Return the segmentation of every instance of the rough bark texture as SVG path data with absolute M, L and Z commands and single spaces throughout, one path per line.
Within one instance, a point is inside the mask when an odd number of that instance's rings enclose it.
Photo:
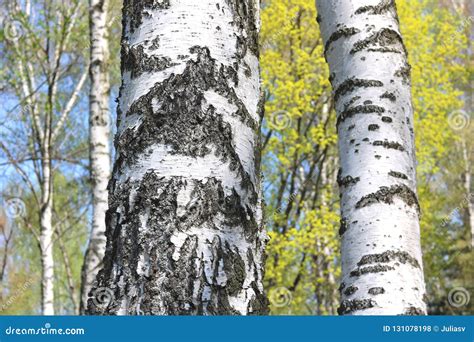
M 393 0 L 317 0 L 318 17 L 326 49 L 325 54 L 329 65 L 336 106 L 341 168 L 338 179 L 341 195 L 342 281 L 340 314 L 365 315 L 423 314 L 427 311 L 424 299 L 425 288 L 423 276 L 419 229 L 419 208 L 416 192 L 413 117 L 410 90 L 410 77 L 406 51 L 400 34 L 395 4 Z
M 91 292 L 96 298 L 89 299 L 89 314 L 199 315 L 238 314 L 267 314 L 267 302 L 262 285 L 265 242 L 267 238 L 263 225 L 261 203 L 259 130 L 262 113 L 258 56 L 259 3 L 255 0 L 196 1 L 180 0 L 128 1 L 123 8 L 122 74 L 123 82 L 119 96 L 118 130 L 115 142 L 117 153 L 112 179 L 109 185 L 109 209 L 107 213 L 107 244 L 103 270 L 99 272 L 97 287 Z M 105 303 L 96 297 L 106 291 L 109 298 Z
M 89 98 L 90 110 L 90 161 L 93 203 L 92 224 L 88 247 L 85 255 L 81 278 L 81 292 L 80 313 L 84 314 L 87 307 L 88 295 L 99 270 L 102 266 L 102 260 L 104 256 L 106 240 L 105 235 L 105 216 L 108 198 L 107 187 L 111 172 L 110 151 L 109 141 L 110 131 L 109 94 L 110 87 L 106 62 L 109 54 L 108 48 L 106 20 L 107 18 L 108 0 L 90 0 L 90 23 L 91 61 L 89 69 L 89 74 L 91 85 Z

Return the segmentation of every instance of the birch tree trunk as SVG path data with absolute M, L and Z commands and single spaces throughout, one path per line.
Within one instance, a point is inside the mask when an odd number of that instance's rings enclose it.
M 263 252 L 267 237 L 262 223 L 259 130 L 262 113 L 258 53 L 259 3 L 255 0 L 198 1 L 172 0 L 148 2 L 127 0 L 123 5 L 122 84 L 119 98 L 118 129 L 115 141 L 117 152 L 112 179 L 109 185 L 109 209 L 107 213 L 107 244 L 103 270 L 99 271 L 98 284 L 92 293 L 96 296 L 89 300 L 89 314 L 201 315 L 234 314 L 263 314 L 267 312 L 267 302 L 263 289 Z
M 54 270 L 53 239 L 54 232 L 52 224 L 52 216 L 53 194 L 52 184 L 51 163 L 49 147 L 48 143 L 45 144 L 43 155 L 42 164 L 43 176 L 40 214 L 40 242 L 42 273 L 42 315 L 54 315 Z
M 424 298 L 425 290 L 420 243 L 419 220 L 420 211 L 416 191 L 415 157 L 414 152 L 413 117 L 410 90 L 410 67 L 407 62 L 407 55 L 400 33 L 394 0 L 331 0 L 327 1 L 317 1 L 318 17 L 325 46 L 325 53 L 330 69 L 330 80 L 333 87 L 336 106 L 341 169 L 338 178 L 341 196 L 342 276 L 340 314 L 365 315 L 426 314 Z
M 87 307 L 88 296 L 94 281 L 101 266 L 105 251 L 106 240 L 105 235 L 105 215 L 108 205 L 107 183 L 110 177 L 110 149 L 109 142 L 110 128 L 109 95 L 110 86 L 106 63 L 109 52 L 107 38 L 107 29 L 106 24 L 108 4 L 108 0 L 90 0 L 90 23 L 91 61 L 89 69 L 89 76 L 91 81 L 90 96 L 90 161 L 93 198 L 93 204 L 92 225 L 88 247 L 86 251 L 82 272 L 80 313 L 84 314 Z

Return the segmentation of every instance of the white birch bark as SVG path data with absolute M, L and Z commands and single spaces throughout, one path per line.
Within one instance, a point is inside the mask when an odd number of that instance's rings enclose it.
M 122 85 L 119 100 L 118 132 L 116 138 L 117 157 L 110 186 L 109 205 L 107 216 L 107 244 L 104 269 L 99 272 L 96 296 L 106 291 L 109 298 L 105 303 L 97 297 L 89 300 L 89 314 L 180 314 L 184 315 L 257 314 L 267 313 L 267 302 L 263 289 L 263 249 L 267 238 L 262 224 L 259 132 L 262 110 L 258 55 L 258 38 L 259 4 L 256 0 L 195 1 L 181 0 L 167 0 L 148 2 L 128 0 L 124 4 L 124 28 L 122 44 Z
M 106 24 L 108 9 L 108 0 L 90 0 L 90 24 L 91 58 L 89 70 L 91 85 L 89 97 L 90 109 L 90 118 L 89 122 L 90 132 L 90 161 L 93 203 L 92 224 L 88 247 L 85 255 L 82 273 L 80 313 L 84 314 L 86 309 L 90 291 L 98 272 L 102 265 L 102 261 L 105 251 L 106 240 L 105 235 L 105 215 L 108 205 L 107 183 L 110 177 L 111 170 L 109 138 L 110 132 L 109 93 L 110 86 L 106 62 L 108 58 L 109 51 L 107 39 L 107 29 Z
M 341 195 L 342 277 L 340 314 L 365 315 L 426 314 L 426 307 L 424 300 L 425 288 L 423 275 L 419 225 L 419 206 L 417 202 L 413 126 L 413 113 L 410 91 L 410 68 L 400 32 L 394 0 L 327 0 L 317 1 L 318 17 L 325 46 L 325 54 L 329 65 L 336 106 L 341 169 L 338 178 Z
M 41 260 L 42 268 L 42 315 L 54 315 L 54 267 L 53 244 L 53 237 L 52 214 L 53 194 L 51 168 L 51 161 L 49 155 L 49 147 L 45 145 L 45 150 L 43 155 L 42 164 L 43 175 L 41 203 L 40 216 L 40 228 L 41 226 L 40 237 Z

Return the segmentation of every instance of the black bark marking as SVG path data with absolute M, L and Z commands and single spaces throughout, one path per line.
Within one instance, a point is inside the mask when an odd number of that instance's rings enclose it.
M 368 130 L 371 131 L 375 131 L 379 129 L 381 127 L 377 124 L 371 124 L 368 126 Z
M 376 263 L 386 263 L 394 261 L 398 261 L 404 264 L 408 263 L 414 267 L 421 268 L 419 264 L 418 260 L 405 251 L 397 251 L 389 250 L 382 253 L 376 254 L 371 254 L 363 256 L 357 264 L 359 266 Z
M 355 293 L 358 289 L 358 287 L 354 286 L 350 285 L 352 286 L 347 287 L 344 292 L 344 295 L 349 296 Z
M 248 49 L 257 57 L 259 57 L 259 38 L 258 34 L 259 30 L 256 25 L 259 20 L 255 5 L 253 1 L 225 0 L 232 12 L 233 22 L 234 26 L 240 28 L 243 33 L 246 33 L 237 37 L 237 50 L 242 53 L 237 57 L 244 58 L 246 49 Z
M 406 51 L 403 43 L 402 38 L 398 32 L 392 29 L 386 28 L 382 28 L 381 30 L 374 33 L 370 36 L 355 43 L 353 47 L 350 52 L 350 54 L 354 54 L 363 50 L 374 52 L 389 52 L 402 54 L 406 55 Z
M 336 127 L 337 127 L 348 118 L 352 117 L 357 114 L 369 114 L 373 113 L 380 114 L 385 112 L 385 109 L 383 107 L 375 105 L 360 105 L 353 107 L 346 110 L 341 113 L 338 117 L 336 123 Z
M 154 72 L 161 71 L 178 64 L 179 63 L 172 63 L 169 57 L 148 56 L 144 51 L 143 45 L 139 45 L 138 47 L 129 48 L 125 43 L 121 50 L 121 56 L 123 71 L 131 71 L 131 78 L 133 79 L 147 72 Z
M 418 201 L 417 196 L 414 191 L 407 186 L 403 184 L 399 184 L 397 185 L 393 185 L 389 187 L 383 186 L 377 191 L 362 197 L 357 203 L 355 207 L 359 209 L 377 203 L 394 204 L 394 198 L 397 197 L 406 203 L 410 207 L 414 206 L 419 214 L 420 208 Z
M 229 305 L 228 297 L 237 293 L 242 287 L 246 275 L 245 264 L 241 255 L 227 243 L 222 243 L 217 235 L 208 247 L 214 258 L 212 269 L 214 274 L 210 285 L 204 272 L 204 264 L 197 268 L 195 261 L 201 257 L 196 254 L 197 236 L 189 236 L 179 250 L 180 256 L 178 260 L 173 259 L 174 247 L 170 242 L 170 238 L 175 232 L 186 231 L 191 221 L 194 226 L 212 225 L 218 217 L 226 217 L 226 224 L 230 227 L 243 226 L 246 240 L 258 243 L 257 224 L 251 212 L 240 205 L 241 201 L 235 192 L 229 196 L 225 195 L 221 182 L 211 178 L 205 182 L 193 180 L 192 205 L 186 208 L 186 215 L 177 217 L 177 198 L 179 191 L 190 185 L 188 180 L 183 180 L 179 177 L 168 179 L 159 176 L 153 172 L 148 172 L 140 181 L 121 183 L 117 188 L 112 181 L 110 208 L 107 212 L 107 251 L 103 267 L 98 276 L 99 285 L 116 291 L 116 298 L 129 297 L 131 309 L 140 301 L 139 293 L 130 294 L 127 287 L 136 284 L 143 284 L 144 294 L 141 310 L 147 314 L 157 314 L 157 308 L 161 308 L 171 315 L 196 314 L 204 314 L 203 300 L 196 303 L 192 301 L 195 282 L 199 280 L 201 284 L 198 296 L 203 296 L 204 285 L 211 287 L 211 298 L 206 309 L 206 314 L 240 314 Z M 115 314 L 120 307 L 120 303 L 114 302 L 107 308 L 96 307 L 91 298 L 89 302 L 90 314 Z M 143 250 L 148 251 L 150 269 L 148 277 L 140 276 L 136 271 Z M 256 288 L 254 303 L 263 305 L 253 307 L 254 312 L 266 313 L 264 294 Z M 220 259 L 224 264 L 223 270 L 228 280 L 223 285 L 217 281 L 217 273 Z M 140 230 L 143 207 L 148 209 L 147 231 Z M 133 207 L 129 206 L 130 192 L 136 188 L 136 196 Z M 117 285 L 122 276 L 126 285 L 124 288 Z M 121 265 L 114 278 L 116 265 Z
M 358 177 L 353 177 L 349 175 L 345 177 L 341 178 L 340 175 L 338 175 L 337 182 L 340 187 L 349 186 L 347 185 L 355 184 L 360 181 L 360 178 Z
M 382 287 L 373 287 L 368 290 L 368 293 L 372 295 L 377 295 L 385 293 L 385 289 Z
M 346 80 L 340 84 L 337 88 L 334 93 L 334 100 L 336 101 L 342 96 L 350 92 L 352 92 L 358 88 L 381 87 L 384 85 L 381 81 L 377 80 L 358 79 L 353 77 Z
M 352 27 L 351 28 L 345 27 L 343 27 L 333 32 L 329 39 L 327 41 L 325 45 L 325 53 L 326 55 L 329 50 L 329 48 L 332 43 L 343 37 L 349 37 L 356 34 L 360 32 L 360 30 L 356 28 Z
M 393 149 L 398 150 L 404 152 L 405 150 L 405 149 L 400 143 L 396 142 L 390 142 L 386 140 L 384 141 L 375 141 L 371 144 L 374 146 L 381 146 L 388 149 Z
M 355 12 L 355 14 L 359 15 L 360 14 L 366 13 L 370 15 L 379 15 L 389 11 L 395 11 L 395 1 L 393 0 L 383 0 L 377 5 L 371 5 L 365 6 L 358 8 Z
M 411 73 L 411 66 L 407 63 L 405 63 L 401 68 L 396 71 L 394 75 L 402 79 L 402 84 L 406 85 L 410 85 Z
M 346 110 L 353 104 L 361 98 L 360 96 L 355 96 L 351 98 L 344 106 L 344 110 Z
M 340 222 L 339 235 L 340 236 L 341 236 L 347 231 L 348 227 L 348 223 L 346 218 L 341 218 Z
M 396 101 L 396 97 L 393 93 L 386 91 L 385 93 L 380 96 L 380 98 L 384 98 L 388 99 L 392 102 L 395 102 Z
M 358 277 L 365 274 L 374 273 L 378 273 L 390 271 L 395 269 L 394 267 L 386 265 L 376 265 L 374 266 L 360 267 L 350 272 L 350 277 Z
M 170 8 L 170 0 L 125 0 L 123 6 L 123 18 L 130 18 L 130 30 L 132 33 L 142 24 L 144 17 L 148 17 L 150 15 L 148 10 L 166 9 Z M 124 29 L 125 29 L 126 25 L 123 25 Z
M 391 118 L 387 116 L 382 116 L 381 120 L 383 120 L 381 121 L 387 123 L 391 123 L 393 122 L 392 118 Z
M 402 179 L 407 180 L 408 178 L 406 174 L 400 172 L 394 171 L 390 171 L 388 174 L 393 177 Z
M 146 94 L 133 103 L 126 115 L 141 113 L 142 123 L 139 127 L 126 129 L 117 136 L 115 141 L 116 149 L 122 151 L 115 164 L 115 168 L 122 168 L 124 164 L 133 165 L 144 152 L 151 146 L 157 143 L 167 144 L 172 149 L 171 153 L 180 154 L 195 157 L 202 157 L 211 153 L 214 145 L 215 154 L 224 161 L 229 161 L 231 170 L 236 172 L 244 178 L 243 186 L 247 189 L 254 187 L 232 143 L 232 129 L 216 111 L 212 104 L 205 113 L 202 108 L 205 100 L 202 94 L 209 89 L 213 89 L 238 107 L 238 111 L 234 115 L 247 125 L 257 131 L 258 123 L 253 120 L 242 102 L 229 84 L 237 71 L 231 68 L 219 67 L 211 56 L 207 48 L 193 47 L 190 53 L 198 53 L 197 61 L 189 60 L 183 74 L 170 76 L 167 80 L 157 84 Z M 154 99 L 160 99 L 158 108 L 154 108 Z M 259 167 L 257 158 L 256 167 Z
M 374 300 L 370 299 L 356 299 L 352 300 L 346 300 L 342 301 L 341 305 L 338 309 L 338 313 L 339 315 L 343 315 L 351 313 L 355 311 L 357 311 L 372 308 L 376 306 L 377 304 Z

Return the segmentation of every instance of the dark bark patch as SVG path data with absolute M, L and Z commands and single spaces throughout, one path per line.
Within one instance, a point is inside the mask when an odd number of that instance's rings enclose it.
M 398 261 L 404 264 L 408 263 L 414 267 L 420 268 L 420 266 L 416 258 L 415 258 L 405 251 L 397 251 L 389 250 L 382 253 L 376 254 L 371 254 L 363 256 L 357 265 L 360 266 L 377 263 L 386 263 L 394 261 Z
M 211 153 L 211 148 L 214 147 L 214 153 L 224 161 L 229 161 L 231 170 L 236 172 L 243 177 L 243 186 L 248 188 L 253 186 L 232 143 L 233 135 L 230 125 L 223 121 L 222 117 L 212 105 L 205 111 L 203 110 L 204 98 L 203 93 L 207 90 L 212 89 L 226 98 L 239 109 L 233 114 L 247 125 L 257 131 L 258 123 L 254 121 L 243 103 L 229 84 L 235 76 L 235 70 L 216 65 L 207 48 L 193 47 L 190 52 L 198 55 L 197 61 L 190 60 L 182 75 L 173 75 L 163 82 L 156 85 L 146 94 L 133 103 L 127 114 L 139 113 L 142 118 L 142 124 L 137 128 L 126 129 L 117 136 L 115 141 L 116 149 L 122 151 L 114 166 L 121 168 L 124 164 L 131 165 L 137 162 L 139 156 L 143 155 L 152 144 L 161 143 L 171 147 L 170 153 L 179 154 L 195 157 L 202 157 Z M 153 105 L 155 99 L 159 99 L 159 108 Z
M 341 236 L 347 231 L 348 227 L 348 223 L 346 218 L 341 218 L 340 222 L 339 235 L 340 236 Z
M 335 91 L 334 96 L 334 100 L 336 101 L 342 96 L 359 88 L 380 87 L 384 86 L 382 82 L 378 80 L 357 79 L 353 77 L 346 80 L 339 85 Z
M 407 63 L 405 63 L 401 68 L 396 71 L 394 75 L 402 79 L 402 84 L 406 85 L 410 85 L 411 71 L 411 66 Z
M 349 37 L 356 34 L 360 32 L 360 30 L 356 28 L 352 27 L 348 28 L 349 27 L 343 27 L 332 33 L 332 34 L 325 44 L 325 53 L 327 54 L 328 51 L 331 44 L 339 39 L 343 37 Z
M 372 295 L 377 295 L 385 293 L 385 289 L 382 287 L 373 287 L 368 290 L 368 293 Z
M 387 116 L 382 116 L 382 119 L 381 117 L 382 122 L 388 123 L 392 123 L 393 121 L 393 119 Z
M 176 63 L 172 63 L 170 58 L 168 57 L 148 56 L 144 51 L 143 44 L 136 47 L 129 48 L 128 46 L 124 45 L 121 50 L 122 58 L 121 56 L 122 64 L 122 72 L 129 71 L 131 72 L 131 78 L 133 79 L 147 72 L 156 72 L 164 70 L 178 64 Z
M 393 93 L 386 91 L 385 93 L 380 96 L 380 98 L 384 99 L 384 98 L 388 99 L 392 102 L 395 102 L 396 101 L 396 97 Z
M 362 114 L 370 114 L 374 113 L 378 114 L 386 112 L 384 108 L 376 105 L 357 105 L 359 106 L 352 107 L 344 111 L 338 116 L 336 124 L 337 127 L 348 118 L 355 116 L 353 115 Z
M 364 267 L 360 267 L 350 272 L 350 277 L 358 277 L 365 274 L 374 273 L 378 273 L 390 271 L 395 269 L 394 267 L 386 265 L 382 265 L 377 265 Z
M 354 286 L 350 285 L 352 286 L 347 287 L 344 292 L 344 295 L 349 296 L 355 293 L 358 289 L 358 287 Z
M 355 311 L 358 311 L 375 307 L 377 304 L 374 300 L 370 299 L 355 299 L 353 300 L 344 300 L 341 304 L 337 311 L 339 315 L 343 315 L 351 313 Z
M 401 151 L 405 151 L 405 149 L 400 143 L 396 142 L 390 142 L 386 140 L 384 141 L 375 141 L 371 144 L 374 146 L 381 146 L 388 149 L 393 149 Z
M 149 16 L 148 10 L 166 9 L 170 9 L 170 0 L 125 0 L 123 6 L 123 18 L 129 18 L 130 24 L 130 29 L 133 33 L 142 23 L 144 17 Z
M 259 57 L 259 39 L 258 34 L 259 30 L 256 26 L 256 24 L 259 20 L 255 5 L 253 1 L 247 1 L 225 0 L 232 12 L 233 22 L 234 26 L 246 33 L 238 37 L 237 38 L 237 50 L 242 52 L 239 57 L 244 58 L 246 49 L 249 49 L 255 56 Z
M 389 52 L 402 54 L 406 54 L 405 48 L 401 37 L 399 33 L 392 29 L 386 28 L 382 28 L 381 30 L 374 33 L 368 37 L 359 41 L 354 43 L 353 47 L 350 52 L 350 54 L 354 54 L 360 51 L 365 50 L 376 52 Z
M 190 185 L 188 180 L 184 180 L 179 177 L 168 179 L 159 176 L 153 172 L 149 172 L 141 180 L 111 185 L 110 208 L 107 213 L 107 251 L 103 267 L 98 276 L 99 286 L 117 290 L 116 298 L 129 297 L 131 309 L 137 307 L 140 293 L 130 294 L 128 286 L 133 287 L 137 284 L 142 284 L 144 295 L 141 308 L 146 314 L 157 314 L 163 309 L 168 315 L 240 314 L 229 305 L 229 296 L 235 295 L 242 289 L 246 274 L 246 267 L 241 253 L 228 243 L 222 243 L 217 233 L 211 245 L 205 245 L 212 255 L 211 269 L 213 274 L 210 282 L 204 272 L 204 260 L 200 260 L 201 266 L 195 266 L 203 256 L 196 254 L 198 237 L 193 235 L 186 238 L 179 251 L 179 259 L 173 259 L 174 246 L 170 241 L 172 235 L 179 231 L 185 231 L 192 226 L 213 226 L 218 217 L 226 217 L 226 224 L 230 227 L 244 226 L 244 236 L 239 237 L 258 245 L 257 224 L 248 209 L 243 207 L 235 194 L 226 197 L 220 181 L 210 178 L 207 182 L 193 181 L 192 200 L 183 215 L 177 216 L 177 197 L 179 192 Z M 263 314 L 267 313 L 264 294 L 256 288 L 252 312 Z M 89 302 L 90 314 L 115 314 L 121 303 L 114 303 L 107 308 L 98 308 L 92 300 Z M 140 256 L 145 249 L 149 258 L 149 274 L 146 278 L 136 272 Z M 197 280 L 202 285 L 198 290 L 198 298 L 203 296 L 204 286 L 210 287 L 211 297 L 206 308 L 202 300 L 196 300 L 194 292 Z M 218 275 L 221 270 L 221 260 L 226 278 L 226 282 L 218 281 Z M 147 212 L 147 229 L 142 231 L 142 214 Z M 137 192 L 133 206 L 128 205 L 131 191 Z M 124 287 L 117 286 L 120 281 L 128 285 Z
M 395 1 L 393 0 L 383 0 L 377 5 L 369 5 L 358 8 L 355 12 L 356 16 L 357 15 L 365 13 L 371 15 L 379 15 L 385 13 L 389 11 L 395 11 Z
M 410 207 L 414 206 L 419 214 L 420 210 L 418 201 L 417 196 L 414 191 L 410 189 L 407 185 L 401 184 L 397 184 L 389 187 L 383 186 L 377 191 L 362 197 L 356 204 L 356 208 L 362 208 L 376 203 L 380 203 L 393 204 L 394 197 L 397 197 L 404 201 Z
M 360 181 L 360 178 L 358 177 L 353 177 L 349 175 L 347 176 L 342 178 L 339 176 L 337 180 L 339 186 L 342 187 L 355 184 Z
M 371 124 L 368 126 L 368 130 L 371 131 L 375 131 L 379 129 L 380 127 L 379 125 L 375 124 Z
M 353 104 L 361 98 L 360 96 L 355 96 L 351 98 L 344 106 L 344 110 L 346 110 Z
M 393 177 L 402 179 L 407 180 L 408 178 L 406 174 L 400 172 L 394 171 L 390 171 L 388 174 Z

